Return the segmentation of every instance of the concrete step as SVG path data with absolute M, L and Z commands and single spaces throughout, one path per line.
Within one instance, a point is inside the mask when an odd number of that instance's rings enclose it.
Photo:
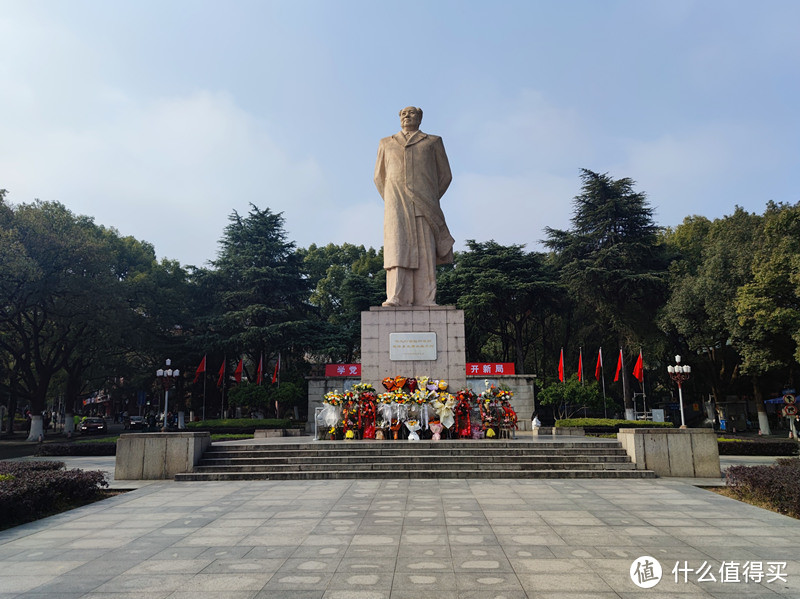
M 547 449 L 489 448 L 483 449 L 478 447 L 453 449 L 449 448 L 433 448 L 409 446 L 391 450 L 376 448 L 372 451 L 354 450 L 343 448 L 336 450 L 319 451 L 312 449 L 300 449 L 292 451 L 283 450 L 273 451 L 266 449 L 232 449 L 220 448 L 212 445 L 205 453 L 209 455 L 222 454 L 229 456 L 261 456 L 288 457 L 301 455 L 322 457 L 331 455 L 344 456 L 351 456 L 361 458 L 365 456 L 392 456 L 413 454 L 436 455 L 507 455 L 516 456 L 539 455 L 603 455 L 607 454 L 628 455 L 622 447 L 589 447 L 583 448 Z
M 442 441 L 438 442 L 378 441 L 317 442 L 302 444 L 285 443 L 262 445 L 213 445 L 205 454 L 194 472 L 176 476 L 176 480 L 314 479 L 351 478 L 500 478 L 515 477 L 528 478 L 629 477 L 642 478 L 651 477 L 652 473 L 636 469 L 618 442 L 601 440 L 593 441 L 550 443 L 485 440 L 481 441 Z
M 469 478 L 497 479 L 508 478 L 543 479 L 576 479 L 580 478 L 647 479 L 655 478 L 653 471 L 641 470 L 532 470 L 525 471 L 511 470 L 467 471 L 463 470 L 423 470 L 393 469 L 391 470 L 378 470 L 342 471 L 338 470 L 309 472 L 297 471 L 279 473 L 271 472 L 206 472 L 197 472 L 176 475 L 175 481 L 218 481 L 241 480 L 306 480 L 349 479 L 436 479 Z
M 413 465 L 406 462 L 371 464 L 362 462 L 358 463 L 346 464 L 326 462 L 322 463 L 268 465 L 256 463 L 231 465 L 200 465 L 194 470 L 198 472 L 278 472 L 301 471 L 306 472 L 332 470 L 350 471 L 369 470 L 393 470 L 412 469 Z M 426 463 L 416 465 L 417 469 L 432 470 L 474 470 L 481 471 L 505 469 L 510 470 L 552 470 L 559 469 L 563 470 L 584 469 L 589 470 L 620 469 L 624 470 L 633 469 L 634 465 L 630 463 L 582 463 L 578 462 L 560 463 L 538 462 L 524 462 L 520 461 L 500 464 L 475 462 L 471 462 Z
M 611 448 L 620 447 L 619 441 L 611 439 L 595 439 L 588 441 L 539 442 L 527 441 L 485 440 L 444 440 L 438 441 L 422 440 L 418 441 L 398 440 L 380 440 L 318 441 L 299 443 L 240 444 L 236 443 L 214 444 L 213 449 L 223 448 L 248 451 L 257 449 L 273 451 L 296 451 L 300 450 L 331 451 L 338 451 L 344 448 L 354 451 L 370 452 L 378 449 L 383 451 L 400 449 L 411 446 L 438 450 L 445 449 L 473 449 L 477 448 L 486 449 L 500 448 L 507 449 L 558 449 L 607 447 Z
M 334 463 L 342 465 L 358 465 L 367 462 L 371 464 L 395 464 L 400 463 L 417 464 L 434 463 L 445 464 L 466 462 L 471 463 L 502 464 L 521 461 L 557 464 L 580 463 L 611 463 L 622 464 L 631 462 L 627 455 L 569 456 L 554 455 L 550 456 L 510 456 L 496 455 L 480 456 L 422 455 L 376 456 L 363 457 L 343 456 L 308 457 L 304 456 L 273 458 L 269 457 L 228 457 L 215 455 L 211 457 L 204 457 L 199 465 L 204 467 L 225 466 L 246 466 L 254 464 L 262 464 L 276 467 L 287 466 L 299 466 L 323 463 Z

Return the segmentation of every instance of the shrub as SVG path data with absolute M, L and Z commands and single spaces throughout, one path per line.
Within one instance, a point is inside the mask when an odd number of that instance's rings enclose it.
M 79 439 L 74 442 L 77 444 L 90 444 L 115 443 L 119 440 L 119 435 L 116 436 L 99 438 L 91 438 Z
M 788 456 L 797 455 L 798 451 L 798 444 L 793 441 L 788 441 L 730 440 L 718 441 L 719 455 L 739 455 L 776 456 Z
M 289 427 L 292 422 L 288 419 L 218 419 L 187 423 L 187 430 L 194 431 L 206 431 L 232 433 L 252 433 L 256 429 L 281 429 Z
M 65 468 L 64 462 L 50 461 L 34 461 L 22 462 L 0 461 L 0 474 L 9 474 L 13 475 L 22 474 L 29 472 L 34 472 L 52 470 L 61 470 Z
M 669 422 L 635 421 L 611 419 L 599 418 L 574 418 L 570 419 L 564 419 L 556 421 L 556 427 L 577 427 L 584 428 L 586 433 L 607 434 L 618 432 L 620 428 L 672 428 L 673 424 Z
M 224 441 L 237 440 L 252 439 L 254 434 L 211 434 L 211 442 L 218 441 Z
M 789 458 L 778 460 L 774 465 L 766 466 L 731 466 L 726 471 L 726 480 L 728 487 L 735 496 L 743 501 L 764 503 L 779 512 L 800 519 L 800 486 L 797 481 L 800 480 L 800 460 Z
M 40 456 L 111 456 L 116 455 L 116 442 L 112 441 L 107 441 L 103 442 L 83 443 L 48 443 L 39 445 L 35 455 Z
M 1 461 L 0 466 L 0 475 L 4 475 L 0 483 L 0 528 L 4 528 L 40 518 L 70 506 L 102 498 L 102 487 L 109 486 L 102 471 L 65 470 L 63 462 L 11 462 Z

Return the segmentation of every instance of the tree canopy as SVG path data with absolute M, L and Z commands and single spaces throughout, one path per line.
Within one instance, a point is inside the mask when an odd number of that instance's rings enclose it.
M 220 237 L 218 256 L 205 268 L 185 267 L 174 261 L 156 259 L 155 247 L 73 213 L 57 202 L 8 203 L 0 189 L 0 391 L 39 413 L 56 394 L 66 397 L 69 409 L 88 390 L 103 388 L 122 397 L 121 407 L 134 409 L 137 390 L 155 399 L 154 371 L 169 356 L 183 372 L 174 406 L 197 409 L 207 393 L 212 415 L 222 408 L 222 397 L 229 392 L 229 404 L 283 413 L 300 403 L 307 375 L 320 372 L 320 364 L 360 361 L 360 312 L 381 303 L 386 289 L 381 250 L 348 243 L 298 248 L 287 236 L 283 214 L 253 204 L 246 215 L 233 211 Z M 725 217 L 689 216 L 673 230 L 657 227 L 645 193 L 637 190 L 634 180 L 581 170 L 581 193 L 574 198 L 570 229 L 545 228 L 547 252 L 528 251 L 523 244 L 503 245 L 495 241 L 468 240 L 451 265 L 439 266 L 438 302 L 465 310 L 467 362 L 514 362 L 517 373 L 536 374 L 543 404 L 597 407 L 595 386 L 571 384 L 555 384 L 560 348 L 565 348 L 566 363 L 577 365 L 579 347 L 583 347 L 584 375 L 589 369 L 600 346 L 608 359 L 621 349 L 627 361 L 642 351 L 646 362 L 648 403 L 670 400 L 676 389 L 666 374 L 666 363 L 678 352 L 694 365 L 691 385 L 721 401 L 730 395 L 762 397 L 796 385 L 800 353 L 800 205 L 767 204 L 763 215 L 737 208 Z M 630 408 L 637 383 L 631 377 L 631 359 L 620 378 L 631 383 L 624 398 L 620 384 L 606 380 L 609 399 Z M 280 387 L 258 390 L 258 368 L 266 386 L 280 357 Z M 189 383 L 198 364 L 205 359 L 205 372 Z M 242 373 L 232 376 L 241 360 Z

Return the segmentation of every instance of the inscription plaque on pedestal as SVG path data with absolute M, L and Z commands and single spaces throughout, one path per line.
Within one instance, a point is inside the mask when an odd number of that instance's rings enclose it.
M 392 333 L 389 335 L 390 351 L 390 360 L 395 361 L 426 360 L 437 360 L 436 332 L 411 332 L 409 333 Z
M 369 311 L 362 312 L 361 327 L 361 344 L 362 382 L 371 384 L 377 389 L 381 388 L 383 378 L 401 376 L 407 377 L 426 376 L 447 381 L 453 389 L 459 390 L 466 386 L 464 313 L 452 306 L 412 306 L 408 308 L 371 307 Z M 426 355 L 419 346 L 410 348 L 417 356 L 394 354 L 393 340 L 405 337 L 405 341 L 414 340 L 413 345 L 427 346 L 434 353 Z

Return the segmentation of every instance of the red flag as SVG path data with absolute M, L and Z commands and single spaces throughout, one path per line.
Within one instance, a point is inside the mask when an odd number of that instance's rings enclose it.
M 263 378 L 263 354 L 260 358 L 260 359 L 257 371 L 257 385 L 261 385 Z
M 274 384 L 277 380 L 280 366 L 280 354 L 278 354 L 278 356 L 275 367 L 272 379 L 272 383 Z
M 614 380 L 615 383 L 619 380 L 620 373 L 622 368 L 622 362 L 623 358 L 622 353 L 622 349 L 620 349 L 618 360 L 618 363 L 616 369 Z
M 558 370 L 558 376 L 560 381 L 564 383 L 564 368 L 563 347 L 561 350 L 559 363 Z
M 583 381 L 582 360 L 582 348 L 579 352 L 578 376 L 579 383 Z
M 238 364 L 234 374 L 235 374 L 235 379 L 237 383 L 241 383 L 243 366 L 243 359 L 240 359 L 240 361 Z
M 640 383 L 643 382 L 644 377 L 643 374 L 643 362 L 642 353 L 640 349 L 640 353 L 636 363 L 633 371 L 633 375 Z
M 601 380 L 603 366 L 602 359 L 602 348 L 600 348 L 598 352 L 598 356 L 595 371 L 595 376 L 596 380 Z
M 201 362 L 196 371 L 196 373 L 194 378 L 193 383 L 196 383 L 201 373 L 205 373 L 206 371 L 206 356 L 204 356 Z
M 226 363 L 224 359 L 223 362 L 219 370 L 219 374 L 218 379 L 217 386 L 220 387 L 223 385 L 225 372 L 225 367 Z

